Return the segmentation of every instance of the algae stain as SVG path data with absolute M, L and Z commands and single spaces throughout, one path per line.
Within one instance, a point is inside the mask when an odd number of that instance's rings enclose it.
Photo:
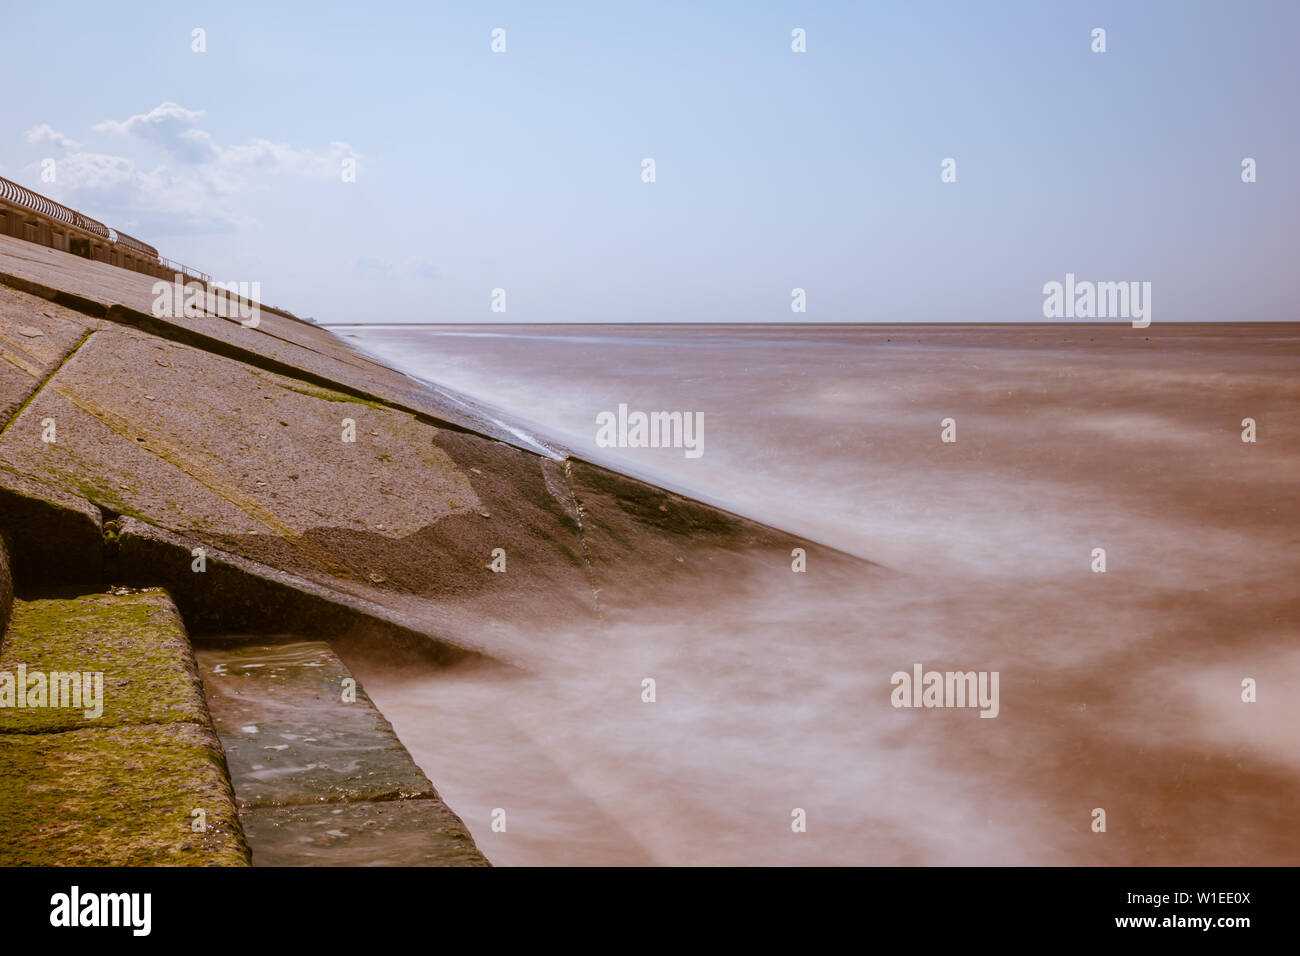
M 358 404 L 384 411 L 393 411 L 395 410 L 378 402 L 326 389 L 322 387 L 315 387 L 304 385 L 290 385 L 276 381 L 272 381 L 275 385 L 283 389 L 325 401 Z

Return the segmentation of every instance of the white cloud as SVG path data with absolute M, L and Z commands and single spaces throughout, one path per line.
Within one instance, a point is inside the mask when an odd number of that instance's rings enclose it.
M 136 114 L 121 122 L 106 120 L 92 127 L 97 131 L 127 134 L 139 131 L 192 126 L 205 115 L 206 111 L 192 111 L 168 100 L 146 114 Z
M 200 162 L 211 156 L 214 149 L 209 136 L 196 129 L 197 121 L 207 114 L 203 111 L 191 111 L 173 102 L 164 102 L 146 114 L 136 114 L 123 121 L 106 120 L 92 127 L 95 131 L 123 137 L 136 137 L 166 149 L 185 161 Z
M 333 178 L 339 175 L 342 159 L 357 156 L 347 143 L 331 142 L 327 152 L 321 153 L 259 138 L 252 138 L 247 145 L 219 146 L 211 135 L 196 125 L 207 113 L 188 109 L 174 102 L 164 102 L 148 113 L 134 115 L 123 121 L 107 120 L 95 125 L 94 130 L 125 137 L 133 137 L 163 148 L 179 161 L 199 165 L 209 164 L 252 171 L 320 179 Z
M 27 143 L 35 145 L 52 145 L 61 149 L 75 149 L 79 148 L 79 143 L 67 137 L 47 124 L 39 124 L 26 131 L 25 138 Z
M 167 231 L 221 231 L 254 223 L 258 195 L 268 188 L 273 177 L 280 176 L 339 183 L 343 159 L 360 157 L 347 143 L 334 141 L 323 152 L 252 137 L 246 144 L 223 146 L 197 124 L 207 114 L 166 101 L 147 113 L 135 114 L 121 121 L 108 119 L 92 127 L 98 132 L 162 149 L 169 160 L 160 166 L 136 157 L 77 151 L 58 160 L 57 188 L 49 190 L 54 198 L 78 208 L 101 210 L 104 216 L 122 212 L 143 225 L 139 228 Z M 28 142 L 42 141 L 76 150 L 76 144 L 44 124 L 28 132 Z
M 143 170 L 130 158 L 100 153 L 78 152 L 57 160 L 57 181 L 42 189 L 53 198 L 113 225 L 139 224 L 146 231 L 181 232 L 224 231 L 251 223 L 254 219 L 229 202 L 228 188 L 210 181 L 201 170 L 191 166 L 161 166 Z
M 317 179 L 337 179 L 340 175 L 342 159 L 359 157 L 346 142 L 331 142 L 327 153 L 317 153 L 311 150 L 296 149 L 286 144 L 278 144 L 262 139 L 255 139 L 247 146 L 234 146 L 219 151 L 219 161 L 227 166 L 254 169 L 266 172 L 299 176 Z
M 107 190 L 116 188 L 131 180 L 135 172 L 134 163 L 127 158 L 97 153 L 77 152 L 64 157 L 58 160 L 58 174 L 64 181 L 75 185 L 77 189 L 96 190 Z

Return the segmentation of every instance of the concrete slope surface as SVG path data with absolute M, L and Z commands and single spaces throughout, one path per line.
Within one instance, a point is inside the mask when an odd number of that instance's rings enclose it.
M 17 712 L 5 726 L 3 829 L 6 860 L 31 863 L 62 853 L 79 863 L 247 862 L 241 815 L 257 862 L 482 865 L 488 861 L 372 704 L 340 706 L 333 686 L 373 670 L 466 664 L 522 675 L 618 641 L 620 624 L 709 603 L 709 582 L 732 581 L 738 601 L 789 575 L 792 548 L 803 548 L 829 571 L 815 587 L 849 588 L 887 578 L 884 569 L 568 455 L 560 445 L 527 434 L 478 404 L 390 369 L 326 331 L 282 312 L 263 310 L 256 325 L 213 314 L 155 315 L 151 278 L 0 236 L 0 531 L 7 554 L 0 619 L 15 607 L 4 660 L 57 663 L 62 638 L 144 602 L 165 617 L 160 601 L 179 610 L 176 638 L 142 645 L 131 622 L 82 641 L 83 658 L 101 659 L 126 691 L 95 721 Z M 609 831 L 621 862 L 650 859 L 562 760 L 547 771 Z M 108 807 L 148 809 L 134 838 L 125 820 L 106 850 L 81 823 Z M 198 841 L 169 830 L 184 801 L 212 806 L 213 836 Z M 201 644 L 200 658 L 218 722 L 212 725 L 184 630 L 196 636 L 239 634 L 245 645 Z M 33 816 L 54 807 L 66 826 L 30 837 Z M 52 785 L 39 796 L 16 778 L 42 765 Z M 145 599 L 95 594 L 117 586 L 167 589 Z M 284 743 L 265 743 L 264 727 L 274 727 Z M 245 644 L 258 635 L 278 635 L 272 645 Z M 127 763 L 109 757 L 124 747 L 134 755 Z M 36 614 L 50 626 L 30 630 Z
M 31 585 L 52 574 L 166 584 L 192 625 L 203 631 L 283 627 L 265 601 L 216 584 L 222 568 L 242 567 L 239 577 L 287 575 L 316 584 L 345 605 L 383 608 L 409 632 L 525 666 L 533 653 L 547 653 L 535 622 L 558 619 L 597 627 L 602 603 L 637 599 L 648 567 L 660 588 L 693 578 L 700 567 L 788 567 L 790 549 L 798 545 L 867 574 L 872 566 L 588 463 L 519 447 L 516 438 L 481 429 L 437 392 L 360 356 L 322 328 L 269 314 L 255 330 L 218 317 L 121 322 L 121 299 L 140 309 L 146 278 L 94 263 L 44 263 L 68 255 L 34 246 L 22 261 L 0 256 L 0 270 L 26 283 L 60 283 L 106 310 L 98 319 L 32 292 L 6 288 L 0 302 L 0 333 L 29 324 L 49 340 L 42 355 L 23 354 L 27 370 L 6 366 L 3 395 L 17 411 L 0 432 L 0 490 L 25 532 L 15 541 L 16 575 Z M 194 571 L 198 549 L 215 575 Z M 105 527 L 111 542 L 107 552 L 94 546 Z

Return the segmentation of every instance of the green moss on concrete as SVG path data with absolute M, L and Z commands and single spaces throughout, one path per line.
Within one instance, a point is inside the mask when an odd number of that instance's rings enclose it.
M 44 706 L 21 709 L 0 706 L 0 734 L 49 732 L 100 726 L 175 723 L 207 723 L 207 711 L 186 632 L 166 592 L 154 590 L 124 595 L 96 594 L 61 600 L 15 601 L 10 628 L 0 652 L 0 672 L 16 673 L 20 663 L 30 672 L 103 673 L 102 715 L 89 719 L 82 708 Z
M 43 476 L 37 473 L 32 476 L 64 489 L 97 506 L 148 521 L 148 517 L 138 512 L 122 495 L 122 491 L 131 496 L 137 496 L 139 492 L 139 485 L 135 484 L 122 489 L 110 488 L 82 472 L 70 472 L 46 464 L 43 469 Z M 17 474 L 24 474 L 11 469 L 5 469 Z
M 275 382 L 280 387 L 301 394 L 331 402 L 341 402 L 358 404 L 385 411 L 392 411 L 389 407 L 378 402 L 323 388 L 301 384 L 289 385 L 282 382 Z
M 0 742 L 0 865 L 81 865 L 104 866 L 175 865 L 247 865 L 249 853 L 238 820 L 218 741 L 206 727 L 186 724 L 91 729 L 52 734 L 7 734 Z M 194 832 L 195 810 L 204 811 L 205 832 Z
M 56 475 L 65 486 L 71 485 L 81 497 L 102 508 L 106 508 L 117 513 L 147 520 L 149 519 L 133 507 L 128 499 L 122 497 L 119 490 L 110 489 L 98 483 L 79 477 L 72 478 Z M 125 489 L 128 494 L 135 495 L 137 490 L 135 487 Z

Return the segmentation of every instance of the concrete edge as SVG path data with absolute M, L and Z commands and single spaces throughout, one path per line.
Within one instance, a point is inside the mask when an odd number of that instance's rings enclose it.
M 98 319 L 106 318 L 110 306 L 103 302 L 60 290 L 11 274 L 0 272 L 0 283 L 21 292 L 27 293 L 47 300 Z
M 98 588 L 103 576 L 103 547 L 102 514 L 94 504 L 63 491 L 41 485 L 28 477 L 0 470 L 0 502 L 13 582 L 19 590 L 46 588 L 51 585 L 91 585 Z
M 475 660 L 491 660 L 481 649 L 457 644 L 431 634 L 416 621 L 396 611 L 260 563 L 210 546 L 130 517 L 122 517 L 118 540 L 118 570 L 125 584 L 165 587 L 193 631 L 292 632 L 346 642 L 361 637 L 382 640 L 394 651 L 442 666 Z M 206 570 L 198 573 L 192 569 L 195 550 L 202 548 Z
M 13 582 L 4 533 L 0 528 L 0 650 L 3 646 L 3 638 L 6 632 L 12 611 L 14 592 Z
M 378 404 L 390 409 L 411 415 L 423 423 L 507 445 L 533 457 L 549 459 L 536 450 L 428 413 L 404 404 L 236 345 L 168 322 L 119 304 L 107 305 L 1 272 L 0 283 L 60 304 L 96 318 L 101 318 L 170 341 L 247 364 L 260 369 Z M 753 528 L 802 540 L 800 535 L 730 511 L 714 502 L 700 499 L 659 485 L 652 481 L 573 454 L 566 448 L 559 448 L 564 454 L 559 462 L 585 468 L 636 488 L 641 492 L 650 491 L 666 495 L 692 506 L 708 509 Z M 877 563 L 834 547 L 814 542 L 819 549 L 879 567 Z M 420 379 L 384 363 L 368 353 L 363 353 L 377 365 L 402 375 L 418 385 L 425 385 Z M 289 316 L 300 322 L 328 332 L 328 328 Z M 337 334 L 330 332 L 343 346 L 348 347 Z
M 0 746 L 8 748 L 15 741 L 26 747 L 46 748 L 60 753 L 66 745 L 74 756 L 82 745 L 94 749 L 95 742 L 109 741 L 126 734 L 144 749 L 124 751 L 110 747 L 103 751 L 115 765 L 119 756 L 126 765 L 132 756 L 148 758 L 155 746 L 192 747 L 187 753 L 207 753 L 193 764 L 169 764 L 176 772 L 186 775 L 187 785 L 215 771 L 207 798 L 219 801 L 220 807 L 203 807 L 218 820 L 211 836 L 180 836 L 181 828 L 170 838 L 170 845 L 192 840 L 205 847 L 205 852 L 216 852 L 214 841 L 228 826 L 231 840 L 222 842 L 222 853 L 232 852 L 242 860 L 207 861 L 207 866 L 219 861 L 229 865 L 251 865 L 251 852 L 242 825 L 227 758 L 208 705 L 190 636 L 169 593 L 161 591 L 162 600 L 155 605 L 164 625 L 185 638 L 167 651 L 175 662 L 192 680 L 197 691 L 197 720 L 172 723 L 134 720 L 126 723 L 28 731 L 11 729 L 0 733 Z M 98 816 L 73 817 L 52 830 L 53 836 L 39 838 L 37 844 L 0 846 L 0 865 L 26 865 L 33 862 L 24 855 L 36 847 L 56 849 L 67 833 L 94 829 L 102 823 Z M 114 792 L 94 777 L 80 783 L 55 776 L 55 790 L 61 781 L 67 791 L 105 800 Z M 165 846 L 169 841 L 159 831 L 131 831 L 148 839 L 128 852 L 143 852 L 144 848 Z M 2 809 L 21 816 L 26 799 L 14 799 Z M 177 796 L 163 788 L 145 795 L 146 802 Z M 35 800 L 39 809 L 41 796 L 32 797 L 33 791 L 18 789 L 14 793 Z M 141 857 L 124 865 L 156 865 Z M 130 772 L 129 767 L 114 766 L 114 773 Z M 176 865 L 181 861 L 171 858 L 160 865 Z M 6 757 L 17 761 L 19 755 L 6 751 Z M 0 545 L 0 566 L 4 558 L 4 548 Z M 50 788 L 46 787 L 35 792 L 45 794 Z M 214 766 L 205 772 L 206 763 Z

